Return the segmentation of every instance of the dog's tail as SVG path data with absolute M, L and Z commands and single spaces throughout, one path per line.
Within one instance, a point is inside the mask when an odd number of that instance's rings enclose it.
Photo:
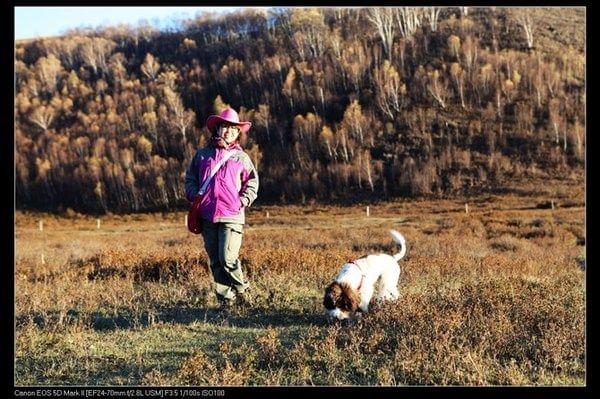
M 401 233 L 397 231 L 392 229 L 391 231 L 390 229 L 390 234 L 395 243 L 399 244 L 401 246 L 401 250 L 397 254 L 393 255 L 394 259 L 398 261 L 404 257 L 407 251 L 407 247 L 405 238 Z

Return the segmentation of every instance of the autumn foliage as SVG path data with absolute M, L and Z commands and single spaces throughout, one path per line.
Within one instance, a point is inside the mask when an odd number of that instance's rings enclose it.
M 229 104 L 239 110 L 241 118 L 252 121 L 254 126 L 244 146 L 252 155 L 261 176 L 261 201 L 298 201 L 459 194 L 501 186 L 506 179 L 543 176 L 581 176 L 585 153 L 585 62 L 583 38 L 585 16 L 582 8 L 549 8 L 402 7 L 396 8 L 302 8 L 261 10 L 247 9 L 225 16 L 203 14 L 163 33 L 146 25 L 109 27 L 99 30 L 75 30 L 61 37 L 16 42 L 15 77 L 16 204 L 22 208 L 54 210 L 70 208 L 87 212 L 120 212 L 179 209 L 185 205 L 182 175 L 197 147 L 205 144 L 207 134 L 203 126 L 207 116 Z

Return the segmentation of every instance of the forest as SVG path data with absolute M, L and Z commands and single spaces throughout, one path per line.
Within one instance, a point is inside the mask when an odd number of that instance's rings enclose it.
M 368 201 L 393 198 L 446 197 L 502 189 L 504 181 L 553 177 L 584 181 L 586 84 L 585 34 L 586 10 L 582 7 L 514 8 L 492 7 L 390 7 L 382 8 L 298 8 L 244 9 L 228 15 L 204 13 L 162 32 L 145 23 L 72 30 L 59 37 L 15 41 L 15 94 L 14 103 L 15 183 L 17 209 L 95 213 L 122 213 L 185 209 L 184 173 L 197 148 L 206 145 L 209 135 L 204 125 L 207 117 L 230 105 L 254 125 L 242 144 L 257 167 L 260 178 L 259 203 L 286 203 Z

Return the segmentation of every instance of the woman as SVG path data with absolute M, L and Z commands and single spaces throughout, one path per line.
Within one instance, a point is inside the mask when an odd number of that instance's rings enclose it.
M 247 133 L 251 126 L 251 122 L 241 122 L 235 109 L 227 108 L 218 115 L 212 115 L 207 118 L 206 125 L 213 137 L 207 146 L 198 150 L 186 172 L 185 182 L 186 196 L 189 201 L 193 201 L 203 183 L 223 157 L 228 157 L 224 163 L 219 167 L 206 188 L 200 207 L 200 214 L 203 220 L 202 231 L 205 249 L 209 259 L 211 272 L 216 285 L 216 297 L 225 308 L 234 303 L 238 299 L 247 304 L 249 300 L 247 292 L 250 283 L 244 278 L 241 262 L 238 257 L 242 241 L 243 229 L 245 221 L 245 209 L 253 203 L 257 196 L 259 181 L 257 172 L 250 158 L 243 150 L 239 143 L 240 135 Z

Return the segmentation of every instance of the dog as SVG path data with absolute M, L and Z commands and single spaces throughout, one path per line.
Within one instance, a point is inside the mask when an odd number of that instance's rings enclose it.
M 373 254 L 362 257 L 356 260 L 345 263 L 334 281 L 326 287 L 323 302 L 327 314 L 327 318 L 330 323 L 336 320 L 354 319 L 358 312 L 367 313 L 375 290 L 375 284 L 379 280 L 377 301 L 397 300 L 399 296 L 397 285 L 400 275 L 400 269 L 398 261 L 404 257 L 407 251 L 406 238 L 396 230 L 390 230 L 390 234 L 394 242 L 401 246 L 400 251 L 394 255 L 384 254 Z

